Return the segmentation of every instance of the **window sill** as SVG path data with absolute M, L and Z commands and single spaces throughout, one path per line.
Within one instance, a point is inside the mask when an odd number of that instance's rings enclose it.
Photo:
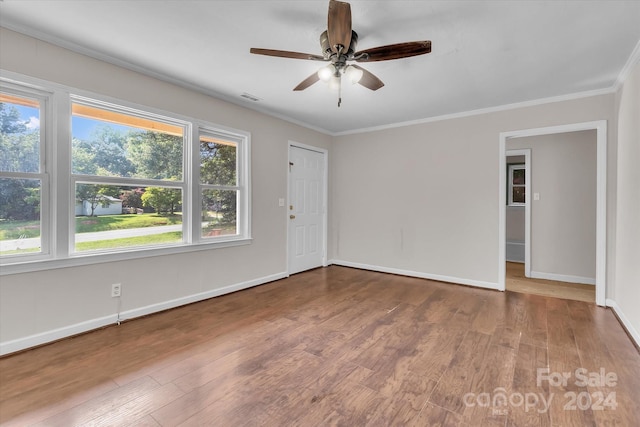
M 0 269 L 0 276 L 72 267 L 137 259 L 160 256 L 185 253 L 246 245 L 251 244 L 252 238 L 249 237 L 195 244 L 166 247 L 156 248 L 142 248 L 138 250 L 129 250 L 125 252 L 85 254 L 72 256 L 64 259 L 36 260 L 10 264 L 3 264 Z

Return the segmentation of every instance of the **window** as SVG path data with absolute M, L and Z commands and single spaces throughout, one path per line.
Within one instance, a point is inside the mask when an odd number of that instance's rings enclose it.
M 5 273 L 95 262 L 158 254 L 172 253 L 249 243 L 250 237 L 249 134 L 220 127 L 176 114 L 156 111 L 109 100 L 70 94 L 74 90 L 37 82 L 42 90 L 0 79 L 0 262 Z M 56 106 L 54 115 L 48 109 Z
M 519 164 L 515 165 L 509 165 L 508 170 L 508 206 L 525 206 L 525 191 L 526 187 L 525 178 L 525 173 L 526 169 L 524 164 Z
M 183 169 L 188 124 L 167 118 L 149 115 L 139 111 L 125 111 L 120 107 L 103 103 L 99 104 L 83 99 L 74 99 L 72 105 L 72 146 L 71 150 L 72 168 L 71 180 L 75 197 L 74 211 L 75 215 L 74 252 L 122 249 L 126 247 L 164 245 L 183 242 L 182 210 L 185 187 Z
M 44 106 L 46 98 L 40 97 L 36 93 L 24 92 L 4 88 L 0 94 L 0 256 L 14 258 L 21 256 L 41 254 L 47 250 L 43 233 L 47 231 L 42 219 L 48 211 L 44 203 L 43 190 L 48 188 L 48 177 L 44 170 L 44 148 L 45 142 L 44 133 Z
M 238 164 L 237 160 L 238 148 L 238 143 L 232 136 L 201 129 L 200 134 L 200 185 L 202 208 L 201 237 L 206 238 L 227 235 L 238 235 L 238 200 L 240 188 L 238 180 Z

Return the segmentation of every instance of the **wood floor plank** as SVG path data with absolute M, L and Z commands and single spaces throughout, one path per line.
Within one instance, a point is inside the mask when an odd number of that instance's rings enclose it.
M 460 414 L 464 413 L 465 407 L 464 397 L 468 390 L 477 390 L 477 385 L 480 380 L 480 372 L 490 346 L 491 336 L 472 331 L 469 331 L 466 335 L 458 349 L 449 366 L 440 379 L 435 389 L 429 398 L 429 402 L 435 405 L 453 412 Z
M 465 406 L 463 412 L 463 420 L 470 425 L 478 424 L 480 419 L 484 425 L 505 425 L 509 408 L 507 404 L 502 402 L 495 397 L 501 392 L 507 395 L 511 392 L 517 352 L 510 348 L 494 344 L 490 344 L 473 385 L 468 388 L 467 394 L 463 395 L 463 402 Z M 488 402 L 484 397 L 488 396 Z
M 90 421 L 104 416 L 111 411 L 132 401 L 142 395 L 148 394 L 160 387 L 159 383 L 148 377 L 143 377 L 131 383 L 105 393 L 67 410 L 46 419 L 35 425 L 40 426 L 58 426 L 79 425 L 86 424 Z
M 545 409 L 549 400 L 549 393 L 548 384 L 544 383 L 538 384 L 538 369 L 548 367 L 547 349 L 521 342 L 518 349 L 511 390 L 509 396 L 509 413 L 506 426 L 551 426 L 549 411 Z
M 419 415 L 410 422 L 407 426 L 416 427 L 422 427 L 426 426 L 435 427 L 458 427 L 463 423 L 460 415 L 437 406 L 429 402 L 427 402 Z
M 259 426 L 360 425 L 373 426 L 539 426 L 640 425 L 637 398 L 640 393 L 640 355 L 610 310 L 589 303 L 511 292 L 500 292 L 334 266 L 297 274 L 286 279 L 123 323 L 0 359 L 0 424 L 14 426 L 37 425 L 126 425 L 147 426 L 208 425 Z M 567 393 L 585 393 L 594 398 L 615 391 L 617 407 L 566 409 Z M 602 369 L 617 376 L 614 384 L 575 384 L 576 368 L 595 373 Z M 538 368 L 548 368 L 550 372 L 572 372 L 574 382 L 559 386 L 537 381 Z M 464 396 L 485 394 L 492 398 L 501 391 L 510 399 L 505 406 L 470 405 Z M 527 408 L 517 395 L 549 399 L 554 394 L 547 411 L 539 405 Z
M 88 386 L 84 386 L 80 392 L 71 395 L 62 401 L 54 400 L 49 404 L 33 399 L 25 399 L 21 396 L 0 402 L 0 424 L 4 427 L 21 427 L 36 424 L 48 418 L 76 407 L 94 399 L 110 393 L 119 386 L 113 381 L 109 380 L 92 387 Z M 20 415 L 12 416 L 16 411 L 20 411 Z M 36 408 L 34 408 L 34 402 L 38 402 Z M 15 401 L 19 399 L 19 403 Z

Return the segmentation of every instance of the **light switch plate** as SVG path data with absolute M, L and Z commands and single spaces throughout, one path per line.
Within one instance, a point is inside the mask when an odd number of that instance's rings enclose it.
M 282 207 L 285 205 L 285 201 L 284 198 L 279 198 L 278 200 L 278 204 L 281 208 Z
M 533 193 L 533 197 L 535 201 L 536 201 L 540 200 L 540 193 Z

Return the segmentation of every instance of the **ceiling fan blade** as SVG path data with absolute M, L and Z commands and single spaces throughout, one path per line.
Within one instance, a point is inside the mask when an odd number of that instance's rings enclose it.
M 352 34 L 352 24 L 350 4 L 348 3 L 335 0 L 330 0 L 328 15 L 327 32 L 330 45 L 332 51 L 338 53 L 338 46 L 342 46 L 343 50 L 343 53 L 346 53 L 350 46 Z
M 278 50 L 268 49 L 255 48 L 251 48 L 249 53 L 262 55 L 296 59 L 327 61 L 323 56 L 311 54 Z
M 305 89 L 312 85 L 320 80 L 317 74 L 318 73 L 314 73 L 308 77 L 299 84 L 292 90 L 296 91 L 300 91 Z
M 401 43 L 389 45 L 364 50 L 354 53 L 355 61 L 362 62 L 383 61 L 397 59 L 426 54 L 431 52 L 431 41 L 418 41 Z
M 363 73 L 362 77 L 358 83 L 363 86 L 371 90 L 375 91 L 379 89 L 385 85 L 380 79 L 370 72 L 363 68 L 357 65 L 353 64 L 351 66 L 362 71 Z

